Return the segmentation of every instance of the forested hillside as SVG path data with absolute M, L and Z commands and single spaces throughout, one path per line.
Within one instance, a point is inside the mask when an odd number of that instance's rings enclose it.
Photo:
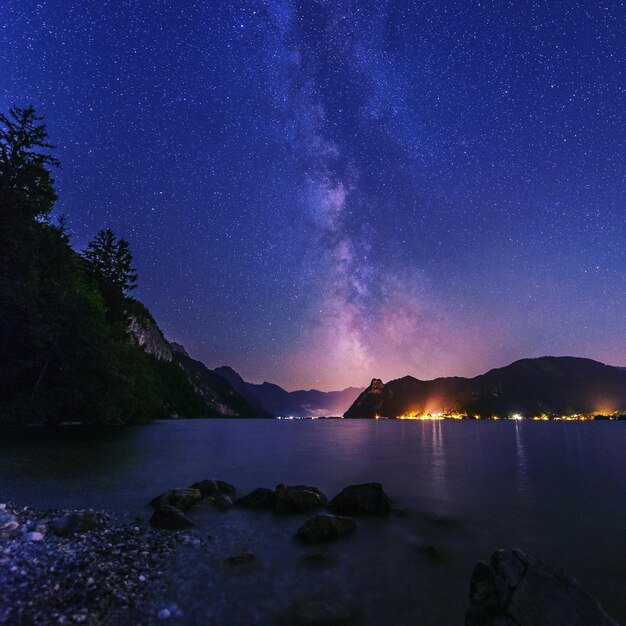
M 134 320 L 153 321 L 147 309 L 129 295 L 138 283 L 128 243 L 108 229 L 101 230 L 83 252 L 73 250 L 64 219 L 52 220 L 51 215 L 57 197 L 53 175 L 59 165 L 41 118 L 30 108 L 15 108 L 0 116 L 0 422 L 6 424 L 57 423 L 69 421 L 114 424 L 178 415 L 188 417 L 218 414 L 174 359 L 158 359 L 141 347 L 128 325 Z

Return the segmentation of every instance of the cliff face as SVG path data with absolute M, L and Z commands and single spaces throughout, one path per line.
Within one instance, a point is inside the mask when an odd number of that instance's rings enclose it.
M 543 357 L 536 359 L 524 359 L 473 378 L 441 378 L 429 381 L 422 381 L 409 376 L 383 384 L 377 378 L 357 399 L 343 416 L 350 418 L 396 417 L 409 413 L 457 412 L 485 416 L 497 415 L 504 417 L 518 412 L 524 415 L 589 413 L 599 411 L 618 411 L 626 409 L 626 374 L 623 370 L 588 359 L 569 357 Z
M 180 367 L 204 408 L 203 417 L 267 417 L 271 415 L 256 403 L 250 402 L 239 394 L 227 380 L 209 370 L 204 364 L 191 358 L 182 345 L 168 342 L 159 327 L 149 313 L 139 310 L 139 304 L 135 302 L 130 316 L 129 331 L 143 350 L 156 359 Z
M 172 360 L 173 356 L 172 348 L 155 322 L 148 317 L 131 315 L 131 319 L 129 325 L 129 331 L 146 353 L 150 354 L 159 360 L 168 362 Z

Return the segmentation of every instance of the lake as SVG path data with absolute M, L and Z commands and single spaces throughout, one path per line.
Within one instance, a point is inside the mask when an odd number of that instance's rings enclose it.
M 0 441 L 0 500 L 38 507 L 85 507 L 131 510 L 148 518 L 147 502 L 161 491 L 211 477 L 233 482 L 241 496 L 257 486 L 274 487 L 277 483 L 315 485 L 331 497 L 347 484 L 378 480 L 404 513 L 381 520 L 360 520 L 356 535 L 323 548 L 326 559 L 317 566 L 303 557 L 315 551 L 291 540 L 306 516 L 283 517 L 237 509 L 221 513 L 201 504 L 190 512 L 202 531 L 213 536 L 210 553 L 199 555 L 191 548 L 170 568 L 167 599 L 181 607 L 183 623 L 264 624 L 297 598 L 333 596 L 361 606 L 367 624 L 463 624 L 470 575 L 476 560 L 487 560 L 495 549 L 516 547 L 541 559 L 562 566 L 599 600 L 614 620 L 626 622 L 626 422 L 564 422 L 277 420 L 180 420 L 130 428 L 77 432 L 66 438 L 13 439 Z M 224 557 L 248 548 L 257 554 L 259 562 L 248 570 L 233 572 L 223 565 Z

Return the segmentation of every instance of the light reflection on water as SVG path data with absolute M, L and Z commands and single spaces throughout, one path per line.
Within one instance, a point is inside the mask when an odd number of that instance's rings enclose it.
M 364 606 L 370 623 L 460 624 L 465 609 L 469 576 L 476 559 L 485 559 L 498 547 L 516 547 L 565 567 L 597 596 L 616 620 L 626 622 L 626 532 L 626 423 L 347 421 L 196 420 L 158 423 L 151 426 L 78 435 L 69 440 L 0 441 L 0 499 L 35 506 L 131 509 L 149 515 L 143 504 L 160 491 L 210 477 L 228 479 L 242 492 L 283 482 L 315 484 L 331 496 L 347 484 L 375 480 L 382 482 L 396 503 L 407 509 L 405 516 L 382 521 L 361 521 L 356 536 L 327 550 L 335 557 L 331 567 L 313 570 L 302 566 L 303 549 L 290 540 L 302 520 L 240 511 L 218 514 L 206 508 L 191 513 L 214 538 L 213 553 L 183 561 L 172 580 L 171 596 L 184 602 L 191 620 L 206 620 L 207 607 L 197 600 L 212 590 L 212 619 L 247 623 L 262 622 L 266 613 L 303 593 L 337 593 Z M 242 576 L 226 576 L 216 564 L 223 555 L 245 546 L 259 553 L 261 566 Z M 436 546 L 444 557 L 436 562 L 424 555 L 424 546 Z

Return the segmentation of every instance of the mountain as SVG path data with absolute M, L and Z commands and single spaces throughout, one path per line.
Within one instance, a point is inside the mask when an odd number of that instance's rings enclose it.
M 224 366 L 211 371 L 213 375 L 224 380 L 234 389 L 237 394 L 243 398 L 251 409 L 256 413 L 258 417 L 273 417 L 274 413 L 266 409 L 255 395 L 250 391 L 248 383 L 233 369 L 227 366 Z
M 187 375 L 195 389 L 204 400 L 208 408 L 206 417 L 244 417 L 248 418 L 267 417 L 273 417 L 270 413 L 262 408 L 258 403 L 243 396 L 225 379 L 208 368 L 201 362 L 193 359 L 183 352 L 176 351 L 173 358 Z
M 569 357 L 543 357 L 519 360 L 505 367 L 491 370 L 474 378 L 451 377 L 424 381 L 408 376 L 384 384 L 376 378 L 343 415 L 347 418 L 397 417 L 409 413 L 455 412 L 480 415 L 486 417 L 493 415 L 504 417 L 516 412 L 529 417 L 544 413 L 564 415 L 602 411 L 608 412 L 626 409 L 626 370 L 588 359 Z
M 214 373 L 221 375 L 244 397 L 250 402 L 255 401 L 268 412 L 282 416 L 311 417 L 341 415 L 364 389 L 351 387 L 339 391 L 324 392 L 317 390 L 301 390 L 290 392 L 275 384 L 267 382 L 257 384 L 246 382 L 236 371 L 229 367 L 225 366 L 214 369 Z
M 200 417 L 272 417 L 254 398 L 250 400 L 242 395 L 226 380 L 205 366 L 202 362 L 192 359 L 183 346 L 174 342 L 168 342 L 154 319 L 143 305 L 135 301 L 130 318 L 129 331 L 143 351 L 158 362 L 167 363 L 176 369 L 180 369 L 188 385 L 190 385 L 200 407 Z M 177 402 L 171 402 L 172 412 L 177 414 Z

